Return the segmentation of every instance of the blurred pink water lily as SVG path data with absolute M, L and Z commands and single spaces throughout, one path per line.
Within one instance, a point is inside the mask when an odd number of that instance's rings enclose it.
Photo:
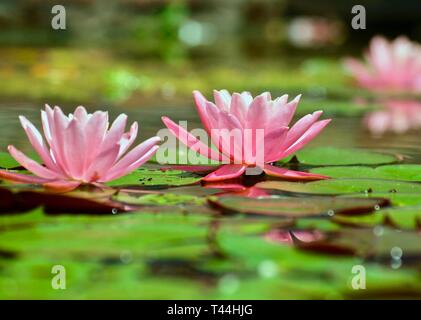
M 253 98 L 249 92 L 235 93 L 231 96 L 226 90 L 218 91 L 214 90 L 215 103 L 206 100 L 200 92 L 194 90 L 194 98 L 198 113 L 204 127 L 218 151 L 210 148 L 192 134 L 166 117 L 161 118 L 165 125 L 178 139 L 192 150 L 211 160 L 220 161 L 227 158 L 228 162 L 203 178 L 204 181 L 219 181 L 237 178 L 245 172 L 247 168 L 259 167 L 268 175 L 291 180 L 312 180 L 327 179 L 325 176 L 290 170 L 272 165 L 271 164 L 296 152 L 317 136 L 324 127 L 329 123 L 330 119 L 318 121 L 323 111 L 317 111 L 302 118 L 290 128 L 288 127 L 294 115 L 300 96 L 288 102 L 288 95 L 284 95 L 274 100 L 271 99 L 270 93 L 266 92 Z M 236 133 L 231 135 L 227 131 Z M 251 135 L 251 139 L 246 138 Z
M 383 102 L 384 106 L 384 109 L 372 112 L 367 114 L 364 119 L 364 122 L 369 131 L 377 135 L 381 135 L 386 132 L 403 133 L 409 130 L 421 128 L 421 103 L 416 101 L 394 100 Z
M 376 36 L 371 41 L 368 52 L 365 55 L 366 64 L 352 58 L 346 59 L 345 64 L 347 68 L 357 81 L 360 86 L 369 90 L 386 91 L 391 90 L 401 92 L 421 92 L 421 45 L 413 42 L 402 36 L 390 42 L 380 36 Z
M 158 148 L 159 137 L 153 137 L 140 144 L 127 153 L 138 133 L 138 122 L 133 123 L 129 132 L 124 132 L 128 116 L 124 114 L 119 115 L 109 129 L 108 112 L 97 111 L 89 115 L 84 107 L 78 106 L 73 114 L 65 115 L 59 107 L 52 109 L 47 104 L 45 110 L 41 111 L 42 125 L 45 139 L 32 123 L 23 116 L 19 117 L 22 125 L 32 146 L 40 157 L 44 165 L 38 163 L 11 145 L 7 149 L 19 164 L 35 175 L 27 175 L 0 169 L 0 178 L 20 183 L 41 184 L 47 188 L 63 191 L 67 191 L 77 188 L 80 184 L 103 183 L 123 176 L 138 168 L 152 156 Z

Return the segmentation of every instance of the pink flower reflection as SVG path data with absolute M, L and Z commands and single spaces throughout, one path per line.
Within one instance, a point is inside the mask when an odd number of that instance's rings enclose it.
M 224 191 L 216 195 L 223 196 L 236 196 L 247 197 L 251 198 L 266 197 L 270 196 L 270 193 L 263 189 L 252 186 L 250 187 L 245 186 L 239 183 L 225 183 L 221 182 L 219 183 L 213 183 L 205 184 L 204 187 L 206 188 L 219 189 Z
M 403 133 L 409 130 L 417 129 L 421 129 L 421 102 L 413 101 L 402 101 L 392 100 L 384 103 L 385 109 L 376 111 L 367 114 L 364 119 L 364 123 L 368 130 L 374 134 L 379 135 L 383 134 L 386 132 Z
M 299 241 L 309 243 L 307 242 L 312 242 L 323 239 L 323 235 L 320 231 L 314 230 L 298 230 L 294 231 L 290 230 L 272 230 L 265 235 L 266 240 L 277 243 L 282 244 L 290 245 L 294 245 L 294 242 L 298 240 Z

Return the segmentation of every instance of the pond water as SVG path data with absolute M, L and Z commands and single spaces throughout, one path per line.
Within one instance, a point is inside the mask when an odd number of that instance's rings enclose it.
M 130 180 L 111 184 L 119 190 L 112 200 L 139 207 L 135 213 L 117 213 L 110 209 L 105 214 L 93 215 L 88 212 L 55 215 L 70 209 L 84 209 L 66 198 L 51 198 L 38 195 L 46 209 L 19 210 L 11 215 L 6 208 L 0 216 L 0 297 L 5 298 L 163 298 L 167 299 L 246 298 L 251 299 L 318 298 L 421 297 L 421 276 L 418 271 L 421 264 L 421 239 L 417 231 L 421 221 L 421 188 L 416 177 L 418 167 L 398 167 L 392 165 L 402 159 L 404 164 L 421 164 L 421 148 L 417 132 L 379 137 L 373 137 L 364 130 L 359 117 L 336 118 L 308 147 L 356 148 L 399 157 L 383 162 L 389 168 L 375 173 L 376 161 L 348 154 L 348 159 L 340 159 L 340 164 L 368 164 L 352 174 L 344 168 L 330 185 L 317 185 L 312 189 L 309 184 L 259 181 L 259 192 L 269 199 L 250 197 L 257 189 L 250 188 L 255 182 L 246 181 L 248 189 L 233 187 L 224 195 L 224 187 L 207 188 L 199 183 L 196 175 L 188 173 L 160 176 L 154 171 L 140 171 Z M 187 120 L 190 128 L 201 127 L 192 105 L 158 106 L 107 107 L 113 120 L 119 112 L 128 113 L 130 121 L 140 121 L 140 140 L 152 136 L 162 127 L 161 116 L 166 115 L 175 120 Z M 0 108 L 0 152 L 10 143 L 26 151 L 30 149 L 17 117 L 23 114 L 39 128 L 39 105 L 32 103 L 1 103 Z M 56 264 L 66 267 L 67 290 L 55 290 L 51 283 L 51 270 Z M 80 199 L 103 200 L 111 195 L 106 191 L 82 190 L 70 194 Z M 318 161 L 298 155 L 298 160 L 305 160 L 304 169 L 323 167 L 323 160 Z M 27 193 L 11 187 L 23 201 L 34 201 Z M 153 170 L 160 167 L 152 163 L 148 168 Z M 216 198 L 206 199 L 210 194 Z

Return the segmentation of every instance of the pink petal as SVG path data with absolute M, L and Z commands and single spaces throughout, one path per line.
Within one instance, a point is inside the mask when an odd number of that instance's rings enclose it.
M 206 176 L 206 177 L 202 178 L 203 181 L 209 182 L 227 180 L 236 178 L 240 176 L 245 172 L 247 166 L 234 164 L 230 164 L 228 165 L 224 165 L 220 167 L 220 168 Z
M 219 114 L 217 130 L 217 141 L 221 142 L 221 150 L 223 150 L 225 154 L 236 161 L 236 163 L 244 163 L 243 150 L 243 129 L 241 124 L 237 118 L 232 114 L 225 112 L 220 111 Z
M 43 183 L 43 186 L 47 189 L 51 191 L 58 192 L 68 192 L 73 190 L 77 188 L 81 183 L 82 182 L 76 181 L 75 181 L 55 180 L 57 181 L 54 181 Z
M 134 170 L 144 163 L 155 153 L 158 148 L 159 147 L 155 145 L 162 140 L 157 136 L 148 139 L 133 149 L 127 154 L 120 159 L 106 174 L 104 178 L 100 179 L 100 181 L 107 181 L 126 174 Z
M 120 148 L 119 157 L 120 157 L 128 150 L 135 140 L 137 136 L 138 132 L 138 123 L 136 122 L 134 122 L 131 127 L 129 132 L 124 134 L 120 140 L 119 145 L 120 143 Z
M 113 145 L 108 145 L 107 148 L 102 147 L 100 153 L 96 156 L 95 161 L 92 162 L 89 167 L 84 174 L 84 180 L 90 182 L 94 182 L 99 180 L 103 178 L 104 176 L 110 169 L 114 164 L 116 160 L 119 153 L 120 147 L 117 143 Z
M 206 105 L 207 101 L 204 97 L 199 91 L 195 90 L 193 93 L 196 108 L 199 115 L 199 117 L 206 131 L 209 133 L 211 128 L 209 123 L 208 118 L 206 111 Z
M 5 170 L 0 169 L 0 178 L 11 181 L 19 183 L 40 184 L 42 184 L 51 181 L 50 179 L 46 179 L 35 176 L 16 173 Z
M 206 101 L 205 104 L 205 109 L 207 117 L 207 119 L 210 131 L 208 131 L 209 134 L 212 129 L 216 129 L 219 128 L 218 126 L 220 114 L 222 111 L 219 110 L 212 102 Z
M 156 145 L 152 147 L 144 154 L 138 159 L 127 167 L 123 167 L 121 166 L 114 169 L 102 179 L 99 181 L 102 182 L 109 181 L 126 175 L 140 167 L 143 164 L 149 160 L 156 152 L 159 148 L 160 147 Z
M 318 180 L 329 179 L 329 177 L 321 175 L 304 172 L 295 171 L 270 165 L 265 165 L 264 168 L 264 172 L 268 175 L 285 179 L 290 180 L 300 180 L 311 181 Z
M 122 136 L 123 136 L 127 121 L 127 115 L 125 114 L 120 114 L 115 120 L 111 126 L 104 139 L 103 144 L 103 148 L 107 149 L 109 145 L 113 145 L 118 144 Z
M 28 157 L 20 151 L 15 148 L 15 147 L 10 145 L 8 148 L 9 153 L 11 154 L 14 159 L 18 162 L 25 168 L 36 175 L 42 178 L 49 179 L 54 179 L 60 177 L 61 175 L 47 168 L 46 168 L 39 164 L 35 161 Z
M 316 122 L 323 112 L 321 111 L 317 111 L 312 114 L 309 114 L 299 119 L 289 131 L 282 147 L 284 149 L 286 149 L 296 142 L 312 125 Z
M 269 107 L 268 93 L 263 93 L 256 97 L 251 104 L 248 111 L 247 115 L 247 119 L 246 123 L 245 128 L 254 128 L 252 129 L 262 128 L 264 129 L 268 117 Z
M 230 111 L 231 97 L 227 90 L 223 90 L 219 91 L 215 90 L 213 92 L 216 106 L 222 111 L 226 111 L 228 112 Z
M 210 134 L 213 145 L 215 145 L 221 154 L 229 159 L 223 159 L 223 161 L 233 161 L 236 153 L 240 152 L 239 158 L 241 158 L 241 145 L 239 150 L 238 147 L 239 143 L 232 143 L 231 139 L 237 140 L 241 138 L 241 134 L 242 130 L 238 126 L 239 122 L 234 116 L 227 113 L 221 111 L 212 103 L 206 102 L 206 112 L 207 112 L 211 129 Z M 234 128 L 238 130 L 233 132 L 234 137 L 230 138 L 230 130 Z M 235 146 L 237 146 L 237 150 L 234 153 Z
M 120 152 L 120 147 L 119 142 L 124 132 L 127 120 L 127 115 L 121 113 L 115 120 L 106 134 L 101 144 L 95 152 L 95 156 L 90 163 L 88 163 L 89 166 L 84 175 L 84 179 L 92 182 L 97 180 L 103 177 L 115 163 L 118 159 L 118 156 Z
M 67 160 L 64 154 L 65 142 L 64 133 L 67 127 L 69 122 L 68 118 L 64 115 L 62 111 L 59 107 L 55 107 L 53 111 L 53 121 L 54 125 L 50 127 L 52 136 L 51 145 L 50 145 L 53 152 L 53 155 L 56 162 L 64 172 L 68 175 L 70 175 Z
M 31 122 L 27 120 L 24 116 L 20 116 L 19 118 L 22 125 L 24 129 L 31 144 L 36 151 L 39 155 L 46 166 L 50 169 L 57 172 L 61 171 L 52 159 L 50 153 L 50 151 L 43 138 L 41 134 Z
M 59 148 L 60 144 L 58 144 L 55 134 L 56 129 L 54 117 L 54 112 L 47 103 L 45 106 L 45 111 L 41 111 L 41 116 L 44 135 L 50 147 L 50 155 L 53 160 L 59 169 L 58 171 L 62 172 L 65 175 L 67 175 L 64 164 L 62 163 L 61 156 L 59 152 Z
M 273 101 L 272 107 L 273 111 L 277 111 L 275 110 L 281 108 L 288 103 L 289 94 L 285 94 L 280 97 L 278 97 L 274 100 Z
M 277 160 L 276 157 L 278 153 L 279 153 L 281 149 L 282 143 L 285 139 L 288 133 L 288 127 L 280 127 L 273 130 L 268 134 L 264 138 L 264 143 L 258 142 L 257 145 L 257 153 L 264 153 L 264 162 L 272 162 Z
M 237 117 L 242 124 L 245 124 L 245 121 L 247 116 L 248 108 L 248 104 L 245 102 L 247 101 L 242 95 L 238 93 L 234 93 L 232 97 L 231 102 L 230 112 Z
M 85 134 L 81 125 L 77 118 L 73 118 L 70 122 L 64 133 L 64 138 L 63 153 L 66 160 L 68 171 L 71 177 L 78 179 L 82 177 L 84 172 L 85 159 L 87 151 L 86 147 Z
M 54 126 L 54 122 L 53 111 L 50 106 L 47 103 L 45 106 L 45 111 L 41 111 L 41 117 L 44 134 L 45 137 L 49 145 L 51 146 L 52 134 L 52 128 L 50 127 Z
M 175 123 L 167 117 L 161 117 L 162 121 L 171 132 L 173 134 L 184 144 L 192 150 L 200 154 L 205 157 L 216 161 L 220 161 L 221 156 L 215 151 L 211 149 L 183 128 Z
M 101 147 L 106 135 L 108 127 L 108 112 L 97 112 L 93 113 L 85 127 L 85 151 L 86 153 L 84 167 L 84 171 L 91 166 L 92 162 L 94 161 L 98 154 L 101 150 Z
M 73 114 L 73 115 L 79 122 L 83 127 L 88 121 L 89 120 L 87 111 L 86 110 L 83 106 L 78 106 L 75 110 Z
M 285 104 L 284 100 L 282 98 L 285 96 L 287 100 L 288 96 L 289 95 L 285 95 L 281 97 L 273 102 L 275 111 L 276 112 L 273 116 L 273 120 L 270 121 L 270 126 L 274 125 L 279 126 L 288 126 L 292 119 L 295 113 L 296 109 L 301 97 L 301 93 L 300 95 L 296 96 L 293 100 L 288 103 Z
M 330 123 L 331 119 L 327 119 L 327 120 L 318 121 L 311 126 L 295 143 L 286 150 L 283 156 L 284 157 L 286 157 L 291 154 L 295 152 L 303 147 L 309 142 L 315 138 L 326 125 Z

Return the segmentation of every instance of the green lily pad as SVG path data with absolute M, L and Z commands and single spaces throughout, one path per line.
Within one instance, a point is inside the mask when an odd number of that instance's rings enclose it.
M 347 195 L 343 195 L 343 197 L 349 197 L 347 196 L 357 197 L 368 198 L 375 197 L 386 198 L 390 200 L 392 205 L 395 206 L 412 206 L 421 205 L 421 195 L 416 193 L 392 193 L 388 192 L 390 193 L 376 193 L 374 194 L 370 193 L 366 193 Z
M 21 167 L 21 166 L 9 153 L 5 152 L 0 152 L 0 168 L 7 169 L 11 169 Z M 33 151 L 31 151 L 25 154 L 29 157 L 39 163 L 42 163 L 40 158 L 38 154 Z
M 273 189 L 291 192 L 313 194 L 337 194 L 360 193 L 371 193 L 375 194 L 380 193 L 421 193 L 421 184 L 406 182 L 400 182 L 388 180 L 362 179 L 330 179 L 326 180 L 323 180 L 305 183 L 282 181 L 267 181 L 256 184 L 256 188 Z
M 328 234 L 320 240 L 311 242 L 302 242 L 298 244 L 299 248 L 313 251 L 334 254 L 353 255 L 368 259 L 378 259 L 391 263 L 393 251 L 399 251 L 404 265 L 412 259 L 418 259 L 421 255 L 421 236 L 414 232 L 397 230 L 385 227 L 381 233 L 376 233 L 371 229 L 361 228 L 357 229 L 353 228 L 343 228 L 339 231 L 335 231 Z
M 360 166 L 353 166 L 323 167 L 311 169 L 310 172 L 319 174 L 326 175 L 332 178 L 362 178 L 385 179 L 407 181 L 421 181 L 421 165 L 411 164 L 398 164 L 396 165 L 386 165 L 375 168 Z
M 200 181 L 201 177 L 193 173 L 176 170 L 153 170 L 141 168 L 125 176 L 109 182 L 108 181 L 107 185 L 112 186 L 127 186 L 131 185 L 136 186 L 176 186 L 187 185 L 196 183 Z
M 0 168 L 9 169 L 18 167 L 21 165 L 8 153 L 4 152 L 0 152 Z
M 377 198 L 363 199 L 368 201 L 360 201 L 364 198 L 357 198 L 317 197 L 287 197 L 265 198 L 260 199 L 243 197 L 226 197 L 210 197 L 209 200 L 212 205 L 226 213 L 239 213 L 282 216 L 293 217 L 316 216 L 329 216 L 337 213 L 348 214 L 358 214 L 370 212 L 383 206 L 388 205 L 388 200 Z
M 347 148 L 323 147 L 315 147 L 301 150 L 296 155 L 300 163 L 308 165 L 324 165 L 328 166 L 345 165 L 367 165 L 384 164 L 396 162 L 398 160 L 395 156 L 391 155 L 373 152 L 359 149 Z
M 294 227 L 300 230 L 302 229 L 305 230 L 331 231 L 334 231 L 340 229 L 340 226 L 332 221 L 332 219 L 328 219 L 316 217 L 310 217 L 308 218 L 296 219 L 295 222 Z
M 175 205 L 188 205 L 186 204 L 195 205 L 202 205 L 206 202 L 205 198 L 198 197 L 193 195 L 181 194 L 168 193 L 152 194 L 148 194 L 140 196 L 135 196 L 131 194 L 127 193 L 119 194 L 114 197 L 115 200 L 126 203 L 131 204 L 159 205 L 168 205 L 166 206 Z
M 382 209 L 374 214 L 361 216 L 345 216 L 339 215 L 334 217 L 333 221 L 340 224 L 360 226 L 368 227 L 372 227 L 376 225 L 386 225 L 395 227 L 401 229 L 419 229 L 421 226 L 421 206 L 417 206 L 413 207 L 391 208 Z
M 237 228 L 218 228 L 218 224 L 230 223 L 231 218 L 214 219 L 207 216 L 195 215 L 168 215 L 137 213 L 128 215 L 122 214 L 98 217 L 82 215 L 47 216 L 38 210 L 32 213 L 0 217 L 0 286 L 9 288 L 0 292 L 0 298 L 72 298 L 95 299 L 103 298 L 152 299 L 168 299 L 174 296 L 185 299 L 199 298 L 208 299 L 238 298 L 251 299 L 267 298 L 274 299 L 282 297 L 313 298 L 345 297 L 352 294 L 354 298 L 394 294 L 398 291 L 413 288 L 410 297 L 419 297 L 421 292 L 419 288 L 420 278 L 416 270 L 396 270 L 355 257 L 331 256 L 316 254 L 269 242 L 261 234 L 240 232 Z M 51 267 L 57 264 L 63 265 L 66 269 L 68 288 L 64 290 L 51 290 Z M 367 271 L 367 289 L 355 292 L 349 283 L 354 275 L 351 271 L 353 266 L 363 263 Z M 235 216 L 236 223 L 242 223 L 240 217 Z
M 70 256 L 74 254 L 83 256 L 86 254 L 92 258 L 96 257 L 119 254 L 123 251 L 129 249 L 133 252 L 144 257 L 159 256 L 158 250 L 164 249 L 167 251 L 187 245 L 196 239 L 202 239 L 198 243 L 206 243 L 207 225 L 202 223 L 210 219 L 199 215 L 160 215 L 143 213 L 125 214 L 111 214 L 103 216 L 74 215 L 64 215 L 54 216 L 46 215 L 40 216 L 40 212 L 35 210 L 26 214 L 0 216 L 0 226 L 4 229 L 0 233 L 0 248 L 27 254 L 33 252 L 44 254 L 51 252 L 60 252 L 61 256 Z

